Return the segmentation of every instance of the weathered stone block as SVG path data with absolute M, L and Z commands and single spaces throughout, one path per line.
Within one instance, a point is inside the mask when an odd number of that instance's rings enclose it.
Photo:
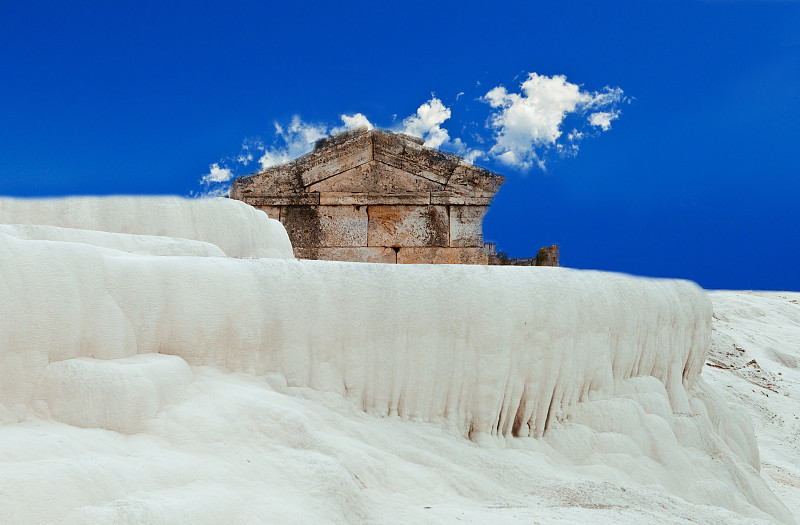
M 267 170 L 248 177 L 240 178 L 234 180 L 231 187 L 231 198 L 243 200 L 249 203 L 251 197 L 266 196 L 282 196 L 304 192 L 304 187 L 295 160 L 288 163 L 272 167 Z
M 398 193 L 439 191 L 443 189 L 443 185 L 435 183 L 422 177 L 416 176 L 380 162 L 373 161 L 362 165 L 319 182 L 308 187 L 307 191 L 318 192 L 383 193 Z
M 281 221 L 285 227 L 292 243 L 293 247 L 308 247 L 367 246 L 367 230 L 368 220 L 366 207 L 356 206 L 287 206 L 282 208 Z
M 426 192 L 400 193 L 358 193 L 336 192 L 323 192 L 319 194 L 320 196 L 320 204 L 325 205 L 426 205 L 430 204 L 430 193 Z
M 268 206 L 254 206 L 258 209 L 265 212 L 270 219 L 280 220 L 280 214 L 281 206 Z
M 310 154 L 297 160 L 297 168 L 300 172 L 303 186 L 307 187 L 313 184 L 368 162 L 372 159 L 372 145 L 370 136 L 365 134 L 352 140 L 339 144 L 335 147 L 331 144 L 320 143 Z
M 395 264 L 397 259 L 395 250 L 391 248 L 379 247 L 296 247 L 294 251 L 295 258 L 305 259 L 345 261 L 354 262 L 385 263 Z
M 458 205 L 481 206 L 489 206 L 494 198 L 490 197 L 475 197 L 447 191 L 443 191 L 441 192 L 431 192 L 431 204 L 446 205 Z
M 287 206 L 283 211 L 280 219 L 286 230 L 293 247 L 310 246 L 319 246 L 320 238 L 320 223 L 317 211 L 318 206 Z
M 368 245 L 393 247 L 406 246 L 437 246 L 446 247 L 449 243 L 449 220 L 446 206 L 369 206 Z
M 462 165 L 456 167 L 448 181 L 445 190 L 468 195 L 474 197 L 493 197 L 497 192 L 505 179 L 484 169 L 471 165 Z
M 482 224 L 483 218 L 488 210 L 487 206 L 451 206 L 449 215 L 450 217 L 450 241 L 449 245 L 452 247 L 483 247 Z
M 481 248 L 448 248 L 426 247 L 403 247 L 398 250 L 397 255 L 397 264 L 474 264 L 484 265 L 488 264 L 488 254 Z
M 403 166 L 404 141 L 400 140 L 394 135 L 388 135 L 382 132 L 375 132 L 372 137 L 373 147 L 373 159 L 401 170 Z
M 315 205 L 320 203 L 320 197 L 318 193 L 302 193 L 302 194 L 275 196 L 257 196 L 249 198 L 247 202 L 254 206 L 292 206 Z
M 410 143 L 406 143 L 404 148 L 401 168 L 405 171 L 425 178 L 443 185 L 447 182 L 460 160 L 457 156 L 428 148 L 418 144 Z
M 368 215 L 366 206 L 319 206 L 318 211 L 321 222 L 321 241 L 320 246 L 367 246 Z

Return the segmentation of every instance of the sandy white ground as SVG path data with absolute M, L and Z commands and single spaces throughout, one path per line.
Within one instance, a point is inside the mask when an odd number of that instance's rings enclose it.
M 715 319 L 735 319 L 723 326 L 716 320 L 710 362 L 726 369 L 704 367 L 716 389 L 700 377 L 711 333 L 711 305 L 705 293 L 686 282 L 645 280 L 610 274 L 540 268 L 420 267 L 221 257 L 196 242 L 215 244 L 228 255 L 290 257 L 279 224 L 227 200 L 164 205 L 161 219 L 143 200 L 82 200 L 36 202 L 47 213 L 37 214 L 17 201 L 0 201 L 0 222 L 40 225 L 0 228 L 0 429 L 0 506 L 8 523 L 635 523 L 792 523 L 791 515 L 758 473 L 761 463 L 743 400 L 787 418 L 793 402 L 771 405 L 733 382 L 754 380 L 719 350 L 745 333 L 756 341 L 750 351 L 796 367 L 798 318 L 790 300 L 768 308 L 768 321 L 757 325 L 752 310 L 715 294 Z M 794 497 L 796 468 L 784 464 L 777 440 L 764 455 L 766 477 L 781 497 Z M 107 218 L 112 208 L 131 221 L 149 209 L 144 228 Z M 790 435 L 792 427 L 771 423 L 755 427 L 770 436 Z M 246 239 L 266 230 L 257 254 Z M 128 233 L 118 239 L 85 229 Z M 170 220 L 181 226 L 178 232 L 163 228 Z M 735 401 L 730 409 L 716 391 Z M 64 214 L 82 221 L 64 224 Z M 219 215 L 230 230 L 218 227 Z
M 703 373 L 707 382 L 715 387 L 731 405 L 748 413 L 755 428 L 761 455 L 762 474 L 773 490 L 796 516 L 800 516 L 800 292 L 745 292 L 721 291 L 711 293 L 715 313 L 713 325 L 714 331 L 707 365 Z

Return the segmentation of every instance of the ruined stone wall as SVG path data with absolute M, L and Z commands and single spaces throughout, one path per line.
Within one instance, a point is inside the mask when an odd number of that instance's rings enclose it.
M 421 195 L 393 200 L 404 204 L 389 204 L 383 199 L 356 198 L 346 195 L 335 198 L 340 202 L 332 202 L 334 196 L 322 193 L 320 204 L 255 205 L 285 225 L 297 258 L 392 263 L 435 263 L 488 264 L 488 255 L 483 248 L 482 219 L 489 207 L 429 204 L 427 196 Z
M 494 195 L 503 182 L 502 178 L 483 169 L 464 164 L 459 157 L 423 147 L 420 140 L 402 135 L 378 131 L 357 131 L 319 142 L 312 153 L 291 162 L 233 182 L 231 196 L 253 205 L 284 224 L 298 258 L 363 262 L 488 264 L 488 256 L 483 247 L 482 222 Z
M 549 266 L 556 267 L 560 266 L 559 257 L 559 246 L 555 244 L 540 248 L 536 257 L 530 258 L 510 258 L 505 253 L 497 252 L 494 243 L 484 243 L 490 245 L 487 251 L 489 260 L 488 264 L 493 265 L 526 266 Z

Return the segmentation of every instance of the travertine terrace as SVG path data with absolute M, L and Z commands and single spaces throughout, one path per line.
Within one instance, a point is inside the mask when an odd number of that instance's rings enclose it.
M 752 426 L 745 412 L 732 410 L 701 377 L 712 333 L 712 306 L 705 292 L 692 283 L 561 268 L 498 266 L 365 264 L 294 259 L 283 225 L 236 199 L 115 198 L 0 199 L 0 444 L 0 503 L 4 524 L 97 523 L 364 523 L 529 523 L 556 515 L 558 523 L 794 523 L 792 516 L 759 475 L 760 459 Z M 43 487 L 64 487 L 42 503 Z M 789 462 L 780 479 L 792 481 Z
M 234 181 L 230 196 L 253 205 L 284 224 L 298 258 L 366 262 L 488 264 L 489 258 L 483 247 L 482 221 L 494 196 L 504 181 L 502 177 L 486 170 L 466 163 L 460 157 L 423 146 L 421 139 L 379 130 L 355 130 L 319 141 L 312 152 L 292 161 Z

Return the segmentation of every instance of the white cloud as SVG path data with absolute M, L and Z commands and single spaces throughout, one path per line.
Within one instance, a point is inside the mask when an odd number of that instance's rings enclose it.
M 253 155 L 251 151 L 251 141 L 245 140 L 242 145 L 239 155 L 235 158 L 235 162 L 247 166 L 254 159 Z
M 438 148 L 449 139 L 449 135 L 446 129 L 442 128 L 440 125 L 450 118 L 452 112 L 438 98 L 433 97 L 427 102 L 422 104 L 417 110 L 415 114 L 408 117 L 403 120 L 399 131 L 403 133 L 423 139 L 427 147 Z
M 611 121 L 617 119 L 619 115 L 619 111 L 614 111 L 612 112 L 597 112 L 590 114 L 587 120 L 593 126 L 602 128 L 603 131 L 608 131 L 611 127 Z
M 545 164 L 542 154 L 552 147 L 559 151 L 575 151 L 578 147 L 572 142 L 583 137 L 576 129 L 567 137 L 571 143 L 568 149 L 558 143 L 562 136 L 562 124 L 568 115 L 582 113 L 591 110 L 606 110 L 623 101 L 623 91 L 618 88 L 606 88 L 601 92 L 590 92 L 581 90 L 580 86 L 567 81 L 564 75 L 547 76 L 531 73 L 521 85 L 521 93 L 508 92 L 502 85 L 491 89 L 482 99 L 495 110 L 490 116 L 488 126 L 494 130 L 494 144 L 488 153 L 503 163 L 526 169 L 536 164 L 544 170 Z M 604 131 L 610 128 L 610 121 L 618 117 L 619 110 L 606 111 L 595 111 L 589 121 L 592 125 L 601 127 Z
M 567 136 L 567 140 L 570 142 L 576 142 L 580 141 L 583 137 L 583 133 L 577 130 L 578 129 L 573 129 Z
M 357 113 L 352 115 L 342 114 L 340 117 L 344 125 L 330 129 L 332 134 L 334 134 L 355 129 L 373 129 L 374 127 L 372 123 L 368 120 L 366 116 L 361 113 Z
M 448 144 L 458 155 L 462 156 L 465 163 L 472 164 L 480 158 L 487 158 L 486 152 L 479 149 L 470 148 L 461 138 L 456 138 Z
M 258 162 L 263 169 L 292 160 L 312 150 L 315 143 L 320 139 L 336 133 L 358 128 L 372 129 L 373 126 L 363 114 L 357 113 L 352 115 L 341 114 L 342 126 L 330 128 L 326 125 L 305 122 L 299 115 L 294 115 L 288 125 L 283 125 L 277 121 L 273 123 L 275 135 L 275 140 L 272 146 L 265 146 L 263 142 L 258 139 L 246 139 L 243 143 L 240 153 L 236 156 L 226 158 L 233 165 L 248 166 L 254 159 L 254 153 L 259 154 Z M 228 191 L 228 184 L 236 175 L 230 167 L 214 163 L 209 168 L 210 172 L 202 177 L 201 184 L 206 187 L 205 196 L 225 195 Z
M 339 133 L 353 129 L 374 129 L 372 124 L 363 113 L 357 113 L 352 115 L 342 114 L 340 118 L 343 124 L 341 126 L 329 128 L 327 125 L 304 122 L 299 115 L 294 115 L 289 125 L 285 128 L 275 121 L 276 146 L 259 148 L 265 153 L 258 159 L 262 169 L 263 169 L 292 160 L 312 150 L 314 145 L 317 141 L 330 135 Z
M 623 90 L 618 87 L 612 88 L 607 86 L 600 92 L 593 92 L 591 101 L 588 109 L 610 107 L 620 103 L 626 100 Z
M 228 197 L 230 193 L 230 185 L 225 185 L 223 186 L 219 186 L 208 188 L 203 191 L 199 192 L 192 192 L 191 195 L 192 197 L 203 198 Z
M 229 181 L 233 178 L 233 174 L 229 168 L 224 167 L 220 167 L 218 163 L 214 163 L 209 166 L 209 173 L 202 177 L 201 182 L 206 183 L 220 183 Z
M 620 117 L 620 104 L 629 101 L 620 88 L 605 87 L 602 91 L 587 91 L 568 81 L 564 75 L 547 76 L 531 72 L 520 86 L 519 92 L 511 92 L 502 86 L 493 87 L 480 99 L 491 107 L 485 127 L 473 121 L 460 121 L 455 124 L 469 142 L 457 137 L 453 139 L 443 124 L 451 118 L 451 109 L 433 94 L 411 115 L 393 125 L 392 130 L 421 138 L 426 146 L 451 151 L 463 157 L 465 163 L 471 164 L 480 159 L 493 160 L 524 170 L 535 165 L 544 170 L 549 152 L 568 157 L 577 154 L 582 139 L 610 130 L 612 122 Z M 228 157 L 209 166 L 209 172 L 202 176 L 203 195 L 226 195 L 232 178 L 254 171 L 249 165 L 257 160 L 261 170 L 290 161 L 312 150 L 317 141 L 330 135 L 354 129 L 375 129 L 373 123 L 362 113 L 340 114 L 341 125 L 307 122 L 295 114 L 288 123 L 274 122 L 274 139 L 267 145 L 259 139 L 245 139 L 238 155 Z M 464 95 L 464 91 L 457 93 L 454 104 Z M 391 114 L 392 123 L 399 121 L 397 114 Z
M 397 131 L 424 139 L 425 146 L 436 148 L 445 148 L 454 152 L 463 157 L 464 163 L 473 164 L 477 159 L 489 157 L 484 150 L 472 148 L 460 138 L 451 139 L 447 130 L 441 125 L 451 117 L 451 109 L 445 106 L 440 99 L 433 97 L 428 101 L 422 104 L 413 115 L 405 118 Z
M 288 125 L 284 126 L 277 122 L 273 122 L 275 133 L 275 140 L 273 145 L 268 147 L 258 139 L 246 139 L 243 143 L 240 153 L 234 157 L 228 157 L 227 160 L 233 167 L 216 163 L 209 166 L 209 173 L 203 176 L 200 181 L 205 190 L 199 195 L 206 196 L 216 196 L 227 195 L 229 191 L 230 181 L 238 175 L 235 169 L 238 165 L 247 167 L 254 159 L 254 153 L 259 154 L 258 162 L 262 169 L 286 162 L 312 150 L 316 141 L 327 136 L 329 132 L 327 126 L 305 122 L 298 115 L 294 115 Z M 341 115 L 346 127 L 350 123 L 360 123 L 367 120 L 360 113 L 352 116 Z
M 265 153 L 257 160 L 263 169 L 286 162 L 302 155 L 312 150 L 314 145 L 318 140 L 327 136 L 327 126 L 304 122 L 298 115 L 294 115 L 290 123 L 285 129 L 278 123 L 274 122 L 276 137 L 279 143 L 272 147 L 262 149 Z
M 462 155 L 464 163 L 471 165 L 480 158 L 487 157 L 484 151 L 473 149 L 471 149 L 460 155 Z
M 233 179 L 234 175 L 231 169 L 218 163 L 214 163 L 209 166 L 209 173 L 203 175 L 200 181 L 204 189 L 199 192 L 190 192 L 193 197 L 216 197 L 227 196 L 229 192 L 229 181 Z

